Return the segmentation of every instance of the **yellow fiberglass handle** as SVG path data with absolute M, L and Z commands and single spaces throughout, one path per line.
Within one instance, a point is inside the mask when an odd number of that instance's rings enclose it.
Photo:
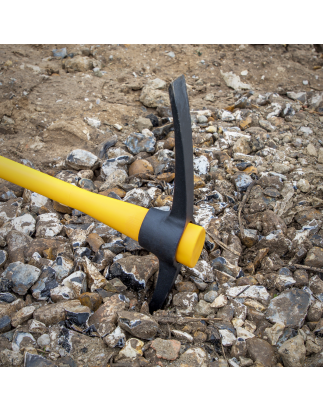
M 15 184 L 40 194 L 65 205 L 74 208 L 87 214 L 133 239 L 138 241 L 139 232 L 143 221 L 146 215 L 149 210 L 145 208 L 132 204 L 90 192 L 48 175 L 0 156 L 0 177 Z M 189 267 L 194 267 L 199 257 L 203 247 L 205 238 L 205 228 L 189 223 L 184 231 L 179 243 L 176 254 L 176 261 Z M 158 229 L 158 227 L 152 227 L 152 229 Z

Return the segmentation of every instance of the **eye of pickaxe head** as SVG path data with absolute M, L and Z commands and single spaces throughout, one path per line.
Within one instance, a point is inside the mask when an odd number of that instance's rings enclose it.
M 171 83 L 169 90 L 170 100 L 172 109 L 175 132 L 175 182 L 173 202 L 172 208 L 170 212 L 152 208 L 148 212 L 144 220 L 139 233 L 139 244 L 147 250 L 155 254 L 159 259 L 159 271 L 158 278 L 155 290 L 149 305 L 150 312 L 152 312 L 161 308 L 173 286 L 181 267 L 175 258 L 178 245 L 184 231 L 188 223 L 194 223 L 193 212 L 193 199 L 194 191 L 193 168 L 193 152 L 191 122 L 188 98 L 184 76 L 181 76 Z

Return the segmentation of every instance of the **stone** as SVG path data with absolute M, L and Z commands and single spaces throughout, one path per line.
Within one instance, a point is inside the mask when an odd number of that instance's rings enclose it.
M 99 163 L 99 161 L 98 157 L 90 152 L 86 151 L 87 150 L 76 149 L 69 153 L 66 159 L 66 165 L 67 165 L 73 169 L 78 170 L 94 170 L 98 167 Z
M 311 322 L 316 322 L 320 320 L 323 314 L 323 302 L 315 299 L 311 304 L 307 313 L 307 320 Z
M 309 180 L 304 179 L 300 179 L 297 184 L 298 188 L 304 193 L 306 193 L 310 191 L 311 187 L 309 182 L 307 181 Z
M 23 308 L 19 310 L 12 316 L 11 321 L 12 326 L 15 328 L 24 323 L 30 319 L 31 319 L 36 308 L 37 307 L 31 306 L 26 306 L 28 307 L 23 307 Z
M 46 213 L 38 216 L 36 222 L 37 220 L 36 231 L 36 237 L 53 237 L 60 234 L 63 228 L 63 224 L 60 223 L 60 221 L 55 213 Z
M 259 338 L 251 338 L 246 341 L 248 353 L 250 357 L 253 361 L 258 363 L 263 366 L 268 367 L 273 367 L 276 363 L 274 351 L 271 345 L 267 342 Z
M 81 305 L 66 309 L 66 321 L 74 324 L 79 327 L 88 325 L 87 324 L 87 322 L 91 314 L 91 310 L 88 307 Z
M 235 174 L 232 178 L 234 183 L 237 190 L 238 191 L 242 192 L 247 190 L 247 189 L 252 182 L 253 181 L 251 177 L 247 174 L 243 173 L 238 173 L 240 174 Z
M 54 262 L 52 263 L 51 267 L 55 272 L 55 278 L 58 283 L 61 283 L 63 279 L 67 277 L 73 271 L 74 263 L 72 259 L 62 256 L 58 256 Z
M 50 296 L 50 290 L 58 286 L 58 283 L 56 279 L 56 271 L 54 270 L 50 267 L 44 267 L 41 271 L 40 277 L 39 278 L 37 282 L 33 285 L 31 289 L 33 297 L 37 300 L 47 300 Z
M 188 313 L 193 313 L 193 310 L 195 306 L 198 302 L 198 297 L 197 293 L 193 292 L 178 292 L 173 298 L 173 305 L 178 308 L 184 310 Z
M 27 265 L 20 262 L 10 263 L 5 271 L 1 274 L 1 278 L 4 278 L 10 281 L 12 281 L 13 285 L 12 290 L 16 293 L 20 295 L 25 295 L 30 287 L 37 281 L 40 275 L 41 271 L 37 268 L 33 266 Z
M 0 317 L 0 334 L 2 334 L 6 332 L 11 330 L 11 320 L 9 316 L 7 315 Z
M 156 139 L 152 133 L 145 133 L 145 135 L 140 133 L 133 133 L 128 136 L 128 137 L 125 142 L 125 144 L 129 150 L 132 154 L 137 154 L 140 152 L 146 152 L 151 153 L 155 151 L 155 149 Z
M 11 223 L 13 229 L 21 233 L 23 233 L 29 236 L 33 234 L 35 230 L 36 222 L 34 218 L 31 214 L 24 214 L 24 215 L 14 218 Z
M 89 289 L 90 287 L 91 292 L 95 291 L 96 289 L 103 288 L 107 283 L 107 282 L 106 278 L 102 275 L 101 275 L 99 271 L 95 266 L 87 257 L 83 257 L 81 261 L 80 262 L 87 277 L 87 282 Z
M 4 351 L 0 351 L 0 360 L 2 364 L 3 367 L 19 367 L 23 365 L 24 359 L 23 355 L 19 352 L 12 351 L 7 349 L 2 350 Z
M 308 144 L 306 148 L 307 154 L 311 156 L 318 157 L 318 154 L 316 149 L 314 145 L 310 143 L 311 144 Z
M 114 347 L 120 348 L 124 347 L 126 341 L 126 337 L 122 329 L 118 326 L 114 331 L 103 338 L 103 341 L 111 348 L 116 348 Z
M 97 252 L 104 243 L 104 242 L 100 236 L 96 233 L 91 232 L 87 237 L 87 239 L 86 239 L 91 248 L 94 252 Z
M 204 282 L 213 282 L 214 280 L 214 276 L 212 267 L 204 260 L 199 260 L 193 268 L 191 268 L 187 267 L 187 273 L 191 275 L 198 278 Z
M 244 229 L 243 232 L 243 236 L 240 237 L 242 237 L 241 240 L 244 245 L 249 248 L 255 245 L 258 241 L 259 237 L 257 231 L 257 230 L 248 229 Z
M 236 339 L 231 348 L 231 349 L 230 353 L 232 357 L 238 358 L 242 356 L 243 357 L 245 357 L 247 354 L 247 347 L 245 339 L 240 337 Z
M 33 314 L 33 318 L 38 321 L 48 326 L 56 324 L 61 321 L 64 321 L 66 318 L 66 310 L 70 309 L 81 304 L 79 300 L 70 300 L 66 301 L 59 302 L 55 304 L 46 305 L 35 310 Z
M 323 351 L 322 351 L 319 353 L 306 358 L 305 365 L 307 367 L 323 367 Z
M 222 70 L 221 69 L 221 74 L 227 86 L 234 89 L 235 90 L 250 90 L 251 88 L 252 87 L 248 84 L 244 83 L 240 81 L 240 77 L 232 72 L 222 72 Z
M 322 164 L 323 162 L 323 147 L 320 147 L 318 153 L 318 163 Z
M 10 303 L 16 300 L 16 297 L 12 294 L 8 292 L 0 292 L 0 302 Z
M 135 126 L 137 129 L 140 134 L 144 129 L 152 130 L 153 126 L 153 125 L 150 119 L 149 118 L 139 117 L 139 118 L 135 120 Z M 158 127 L 158 122 L 157 125 Z
M 133 359 L 139 356 L 143 355 L 142 347 L 144 346 L 144 342 L 141 341 L 135 338 L 130 338 L 126 343 L 124 348 L 121 349 L 117 357 L 117 361 L 124 358 L 128 358 Z
M 272 299 L 269 305 L 268 309 L 266 313 L 266 318 L 273 323 L 280 323 L 285 325 L 285 327 L 296 328 L 301 328 L 304 322 L 310 303 L 310 295 L 305 291 L 298 289 L 293 289 L 289 291 L 285 291 L 278 296 Z
M 116 294 L 112 296 L 107 298 L 106 297 L 104 304 L 101 305 L 90 318 L 88 322 L 90 326 L 94 325 L 101 338 L 102 338 L 111 333 L 116 327 L 116 323 L 118 318 L 118 314 L 124 310 L 127 305 L 126 300 L 124 296 L 120 294 Z
M 236 337 L 234 334 L 234 333 L 227 329 L 220 329 L 219 332 L 221 336 L 221 341 L 223 346 L 228 347 L 232 346 L 235 342 L 236 341 Z
M 101 251 L 109 251 L 115 254 L 118 254 L 124 251 L 125 247 L 124 243 L 121 237 L 112 236 L 111 238 L 110 236 L 109 242 L 105 243 L 101 248 Z
M 0 268 L 2 268 L 5 264 L 7 260 L 8 255 L 6 251 L 4 250 L 0 250 Z
M 50 290 L 50 298 L 51 298 L 53 302 L 58 303 L 56 302 L 67 300 L 71 300 L 75 299 L 75 295 L 73 291 L 69 287 L 62 285 L 58 285 L 58 286 Z
M 138 338 L 143 339 L 148 339 L 153 338 L 156 334 L 159 328 L 157 322 L 153 320 L 150 316 L 143 314 L 134 312 L 126 311 L 119 311 L 118 314 L 118 325 L 124 330 L 128 332 L 132 335 Z
M 306 257 L 304 261 L 304 264 L 310 266 L 320 268 L 323 266 L 323 249 L 320 247 L 312 247 L 308 252 Z
M 143 289 L 147 286 L 147 283 L 150 278 L 158 269 L 158 259 L 152 255 L 146 256 L 131 256 L 119 259 L 112 264 L 109 270 L 111 278 L 118 278 L 128 287 L 136 291 Z
M 76 57 L 64 59 L 62 63 L 62 67 L 68 72 L 85 72 L 89 70 L 93 69 L 94 65 L 93 64 L 93 60 L 86 56 L 77 55 Z
M 247 286 L 242 286 L 232 287 L 227 290 L 226 293 L 227 296 L 233 298 L 239 296 L 239 298 L 251 298 L 256 300 L 263 304 L 267 305 L 268 304 L 270 300 L 270 296 L 264 286 L 254 285 L 246 287 Z
M 24 201 L 30 204 L 31 211 L 37 214 L 38 214 L 41 208 L 44 207 L 47 209 L 51 208 L 51 200 L 48 198 L 42 195 L 25 189 L 23 195 Z
M 85 306 L 89 307 L 91 311 L 95 311 L 99 308 L 102 303 L 102 298 L 99 294 L 94 292 L 94 293 L 85 292 L 78 296 L 78 299 L 83 306 Z
M 87 288 L 87 278 L 85 273 L 81 271 L 77 271 L 71 274 L 63 280 L 62 285 L 72 290 L 75 297 L 79 297 L 81 294 L 86 292 Z
M 249 143 L 249 141 L 246 137 L 242 137 L 238 139 L 233 146 L 233 152 L 235 153 L 250 154 L 251 150 Z
M 184 352 L 176 363 L 176 366 L 185 367 L 207 367 L 208 362 L 207 359 L 207 355 L 205 351 L 201 348 L 199 347 L 193 347 L 195 348 L 190 348 Z
M 212 302 L 211 307 L 214 308 L 221 308 L 227 305 L 228 301 L 226 296 L 222 294 L 221 294 Z
M 149 107 L 165 106 L 168 107 L 170 106 L 169 94 L 159 89 L 161 88 L 155 89 L 156 85 L 152 83 L 149 83 L 143 87 L 140 97 L 140 101 L 144 106 Z
M 213 303 L 218 296 L 218 292 L 213 290 L 209 291 L 204 294 L 204 300 L 209 303 Z
M 48 334 L 44 334 L 40 336 L 37 340 L 37 342 L 38 346 L 43 347 L 45 347 L 49 345 L 50 343 L 50 336 Z
M 60 213 L 65 214 L 72 214 L 73 209 L 63 204 L 59 203 L 55 201 L 53 201 L 53 206 L 54 210 Z
M 143 191 L 145 190 L 139 188 L 135 188 L 135 189 L 128 191 L 128 192 L 124 198 L 123 201 L 128 202 L 132 204 L 138 205 L 142 207 L 148 208 L 150 204 L 151 200 L 151 198 L 147 191 Z
M 104 191 L 116 186 L 125 182 L 128 176 L 127 172 L 125 170 L 119 169 L 112 169 L 111 171 L 105 179 L 104 183 L 100 186 L 100 191 Z
M 306 354 L 306 349 L 304 343 L 303 336 L 299 335 L 295 337 L 288 340 L 282 344 L 278 351 L 278 352 L 282 358 L 285 367 L 301 367 L 304 365 Z
M 200 300 L 194 308 L 194 312 L 196 316 L 201 317 L 206 317 L 211 314 L 214 313 L 214 308 L 212 308 L 211 304 L 203 300 Z
M 13 351 L 17 352 L 21 351 L 21 352 L 26 348 L 31 348 L 33 349 L 36 344 L 36 341 L 32 334 L 28 333 L 29 332 L 24 332 L 17 329 L 14 334 L 13 336 L 12 343 L 12 347 Z
M 26 352 L 25 355 L 24 366 L 27 367 L 56 367 L 55 363 L 52 361 L 42 356 L 43 355 L 32 354 L 28 352 Z
M 264 333 L 267 337 L 271 345 L 276 345 L 279 339 L 283 333 L 284 329 L 285 329 L 285 325 L 281 323 L 278 322 L 274 324 L 274 326 L 265 329 L 265 333 Z
M 163 359 L 169 361 L 173 361 L 177 359 L 180 351 L 181 345 L 182 344 L 178 341 L 174 340 L 164 340 L 160 338 L 156 338 L 151 344 L 151 348 L 153 348 L 156 352 L 157 359 L 158 358 Z
M 323 318 L 321 318 L 316 325 L 315 329 L 314 330 L 314 335 L 321 338 L 323 337 Z

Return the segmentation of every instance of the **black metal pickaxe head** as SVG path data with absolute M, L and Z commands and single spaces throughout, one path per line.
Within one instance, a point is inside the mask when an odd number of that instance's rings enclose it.
M 148 212 L 142 224 L 139 234 L 139 244 L 147 250 L 155 254 L 159 259 L 159 272 L 156 287 L 149 305 L 150 312 L 161 309 L 173 285 L 180 270 L 181 266 L 175 258 L 177 248 L 182 235 L 188 223 L 194 222 L 193 213 L 194 180 L 193 171 L 193 151 L 191 122 L 188 98 L 184 76 L 183 75 L 170 84 L 169 92 L 173 116 L 175 133 L 175 184 L 172 210 L 168 212 L 152 208 Z

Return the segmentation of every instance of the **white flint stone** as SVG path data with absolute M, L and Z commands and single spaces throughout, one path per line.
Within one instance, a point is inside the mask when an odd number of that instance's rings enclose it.
M 226 329 L 220 329 L 219 332 L 222 338 L 222 345 L 225 346 L 232 346 L 233 344 L 236 340 L 236 338 L 232 332 Z
M 44 213 L 46 214 L 42 214 L 37 217 L 36 236 L 39 237 L 52 237 L 56 236 L 62 232 L 63 226 L 55 213 Z
M 11 223 L 13 228 L 18 231 L 30 236 L 34 233 L 36 225 L 36 221 L 32 215 L 30 214 L 24 214 L 24 215 L 14 218 Z

